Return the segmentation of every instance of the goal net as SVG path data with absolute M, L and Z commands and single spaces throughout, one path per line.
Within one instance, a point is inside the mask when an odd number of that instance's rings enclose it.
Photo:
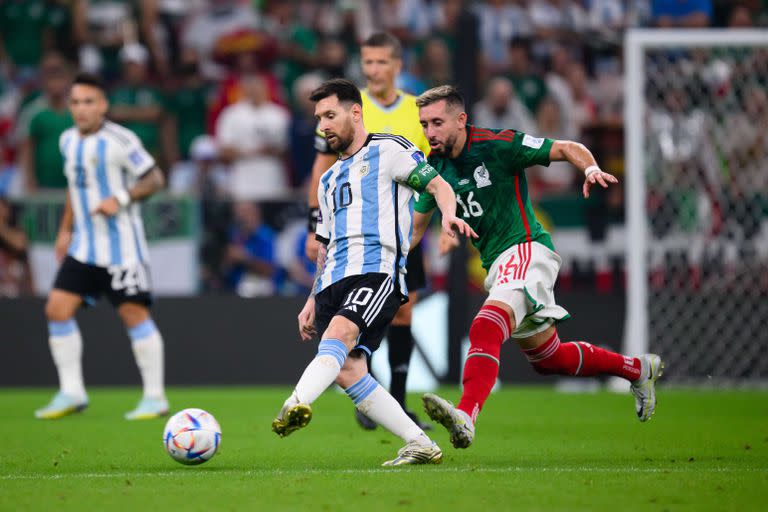
M 629 30 L 625 40 L 627 173 L 626 177 L 628 300 L 625 347 L 629 353 L 653 352 L 662 355 L 667 365 L 665 380 L 686 384 L 768 384 L 768 31 L 732 30 Z

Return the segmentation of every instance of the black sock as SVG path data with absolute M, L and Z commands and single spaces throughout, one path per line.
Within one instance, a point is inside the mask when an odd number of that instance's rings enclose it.
M 391 378 L 390 393 L 405 410 L 406 383 L 409 364 L 413 347 L 413 341 L 410 325 L 390 325 L 388 332 L 389 358 L 389 362 L 391 370 Z

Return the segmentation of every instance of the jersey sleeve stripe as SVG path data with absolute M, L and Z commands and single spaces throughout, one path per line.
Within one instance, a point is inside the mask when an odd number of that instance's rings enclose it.
M 405 149 L 408 149 L 413 146 L 405 139 L 401 137 L 388 134 L 373 134 L 372 139 L 375 140 L 392 140 L 398 144 Z

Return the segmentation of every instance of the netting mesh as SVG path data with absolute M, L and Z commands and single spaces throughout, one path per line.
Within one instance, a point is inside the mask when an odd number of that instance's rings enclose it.
M 648 223 L 648 310 L 650 350 L 663 355 L 668 364 L 668 378 L 679 382 L 768 380 L 768 48 L 763 47 L 671 48 L 645 50 L 644 150 L 646 169 L 646 208 Z

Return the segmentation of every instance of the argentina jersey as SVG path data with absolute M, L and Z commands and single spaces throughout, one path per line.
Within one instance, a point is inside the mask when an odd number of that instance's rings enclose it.
M 408 296 L 404 280 L 406 258 L 409 250 L 413 227 L 414 189 L 421 190 L 435 172 L 425 161 L 423 153 L 405 138 L 388 134 L 371 133 L 358 153 L 337 162 L 319 179 L 318 196 L 321 214 L 317 225 L 316 238 L 327 245 L 327 255 L 324 268 L 316 287 L 316 293 L 346 277 L 370 273 L 384 273 L 391 276 L 403 295 Z M 420 181 L 419 171 L 429 179 Z M 424 172 L 426 167 L 433 172 Z
M 107 120 L 97 132 L 82 136 L 75 127 L 66 130 L 60 137 L 60 147 L 64 160 L 64 172 L 68 181 L 68 191 L 74 217 L 73 237 L 67 253 L 82 263 L 103 267 L 117 266 L 126 267 L 148 262 L 148 251 L 139 206 L 136 202 L 120 210 L 116 215 L 111 217 L 92 213 L 99 203 L 119 190 L 129 190 L 139 178 L 155 166 L 154 158 L 144 149 L 136 134 L 121 126 Z

